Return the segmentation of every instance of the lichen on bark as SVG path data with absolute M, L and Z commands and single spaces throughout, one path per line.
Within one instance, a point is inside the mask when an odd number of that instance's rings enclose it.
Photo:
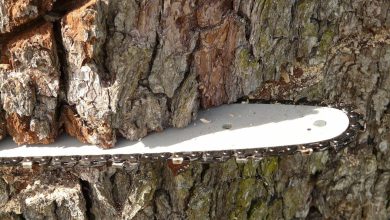
M 58 132 L 57 109 L 57 101 L 59 93 L 59 80 L 60 76 L 58 60 L 54 36 L 51 23 L 45 23 L 40 25 L 33 30 L 28 31 L 19 36 L 3 44 L 3 53 L 1 58 L 7 67 L 1 69 L 1 86 L 0 90 L 3 109 L 6 113 L 5 117 L 8 132 L 18 144 L 47 143 L 45 144 L 54 142 Z
M 0 0 L 0 34 L 8 33 L 13 31 L 19 27 L 33 21 L 35 19 L 45 14 L 51 10 L 55 1 L 51 0 L 44 0 L 40 1 L 32 0 Z
M 245 37 L 245 25 L 238 16 L 234 15 L 231 2 L 225 1 L 212 3 L 202 2 L 198 8 L 194 2 L 188 1 L 163 2 L 155 0 L 146 2 L 120 1 L 116 2 L 100 1 L 89 1 L 83 6 L 67 14 L 62 20 L 61 29 L 67 62 L 66 78 L 67 102 L 75 108 L 86 129 L 91 129 L 97 136 L 80 138 L 90 143 L 109 147 L 114 145 L 117 132 L 127 139 L 136 140 L 145 136 L 150 132 L 160 131 L 169 126 L 184 127 L 195 117 L 199 107 L 199 98 L 204 108 L 232 102 L 256 89 L 261 81 L 261 77 L 256 68 L 248 74 L 239 69 L 234 70 L 233 65 L 239 47 L 249 47 Z M 97 128 L 106 128 L 101 134 Z M 198 94 L 198 77 L 201 94 Z M 212 57 L 205 56 L 205 53 L 212 54 Z
M 91 0 L 65 15 L 60 22 L 60 34 L 63 41 L 65 60 L 60 60 L 66 66 L 62 80 L 66 90 L 62 118 L 67 131 L 85 142 L 111 146 L 117 133 L 130 139 L 137 139 L 152 131 L 159 131 L 168 126 L 184 127 L 195 117 L 200 105 L 208 107 L 234 101 L 241 96 L 278 100 L 307 98 L 334 103 L 343 102 L 354 105 L 367 123 L 366 130 L 342 152 L 327 151 L 305 155 L 274 156 L 242 164 L 232 160 L 226 162 L 206 164 L 192 162 L 187 170 L 175 176 L 166 163 L 142 163 L 128 169 L 115 169 L 111 167 L 89 168 L 74 167 L 68 170 L 51 170 L 45 167 L 30 169 L 0 167 L 0 217 L 12 219 L 25 218 L 69 218 L 69 213 L 77 213 L 77 219 L 96 218 L 152 219 L 389 219 L 390 151 L 390 104 L 390 32 L 390 2 L 385 0 L 280 1 L 261 0 L 175 1 L 150 0 L 146 1 L 119 0 L 115 1 Z M 8 65 L 0 66 L 2 90 L 2 111 L 9 120 L 16 121 L 15 114 L 31 114 L 31 105 L 36 105 L 40 93 L 30 88 L 37 83 L 31 73 L 15 69 L 14 65 L 30 65 L 33 61 L 12 64 L 1 60 Z M 0 136 L 4 136 L 4 122 L 0 118 Z M 18 88 L 25 95 L 13 96 Z M 53 47 L 46 48 L 49 54 L 55 54 Z M 43 54 L 42 50 L 34 49 L 32 54 Z M 42 85 L 41 91 L 53 91 Z M 22 46 L 15 54 L 25 51 Z M 2 57 L 9 52 L 2 49 Z M 78 91 L 86 92 L 80 97 Z

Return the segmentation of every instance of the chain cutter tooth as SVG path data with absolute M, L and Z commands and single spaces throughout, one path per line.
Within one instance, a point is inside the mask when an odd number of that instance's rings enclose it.
M 183 164 L 183 163 L 185 160 L 182 153 L 173 153 L 171 157 L 167 160 L 170 160 L 172 164 L 177 165 Z
M 24 158 L 21 162 L 22 167 L 26 169 L 32 169 L 33 166 L 33 162 L 31 158 L 29 157 L 25 157 L 27 158 Z
M 206 163 L 213 162 L 214 160 L 213 156 L 211 152 L 203 152 L 201 155 L 201 162 Z
M 283 151 L 283 153 L 287 155 L 291 155 L 291 154 L 295 153 L 298 147 L 295 145 L 290 145 L 292 146 L 287 146 Z
M 112 161 L 111 165 L 116 168 L 119 168 L 134 169 L 137 165 L 138 167 L 140 155 L 139 154 L 133 155 L 113 155 L 110 160 Z
M 110 156 L 106 155 L 97 155 L 95 156 L 87 156 L 81 157 L 80 162 L 79 160 L 79 165 L 83 167 L 101 167 L 107 165 L 107 163 L 109 160 Z
M 51 158 L 47 157 L 35 157 L 37 158 L 32 158 L 34 162 L 35 163 L 39 165 L 40 166 L 46 166 L 50 164 Z
M 238 163 L 247 163 L 248 162 L 248 158 L 244 157 L 237 157 L 235 159 L 237 164 Z
M 17 158 L 4 158 L 3 163 L 4 165 L 11 166 L 16 166 L 20 164 L 20 162 L 24 159 L 20 157 L 15 157 Z
M 303 155 L 311 155 L 313 153 L 313 149 L 311 148 L 309 148 L 303 145 L 299 145 L 297 151 L 301 153 Z
M 253 154 L 252 155 L 251 159 L 255 161 L 259 161 L 263 159 L 264 153 L 264 151 L 263 151 L 259 149 L 260 150 L 254 150 Z
M 122 156 L 118 155 L 113 155 L 111 158 L 111 163 L 112 167 L 119 168 L 123 168 L 124 166 L 125 160 L 120 157 Z
M 152 160 L 152 158 L 150 154 L 139 154 L 138 157 L 138 161 L 141 162 L 143 161 L 148 162 L 152 162 L 151 158 Z
M 220 152 L 215 152 L 214 157 L 214 159 L 218 162 L 224 162 L 230 159 L 234 153 L 233 151 L 222 151 Z
M 279 156 L 281 155 L 277 148 L 271 147 L 267 147 L 269 148 L 265 148 L 264 155 L 267 156 Z
M 23 158 L 21 162 L 20 162 L 23 168 L 29 169 L 33 169 L 32 168 L 34 164 L 41 166 L 45 166 L 49 164 L 51 159 L 47 157 L 27 157 Z
M 200 160 L 198 159 L 201 157 L 201 153 L 199 152 L 184 152 L 183 154 L 183 158 L 184 156 L 187 160 L 192 161 Z
M 163 161 L 168 159 L 171 155 L 168 153 L 160 153 L 158 156 L 159 160 L 163 160 Z
M 165 160 L 169 158 L 169 154 L 163 153 L 154 153 L 156 154 L 151 154 L 149 155 L 151 160 L 154 161 L 160 161 Z
M 255 156 L 254 150 L 236 150 L 233 155 L 235 158 L 237 163 L 246 163 Z
M 307 147 L 313 149 L 314 152 L 321 152 L 327 150 L 329 146 L 329 142 L 325 141 L 326 142 L 312 143 L 308 144 Z
M 173 157 L 169 159 L 172 161 L 172 164 L 179 165 L 183 163 L 184 162 L 184 158 L 182 157 Z
M 52 168 L 71 168 L 75 166 L 79 163 L 80 158 L 79 156 L 75 156 L 69 157 L 61 156 L 63 157 L 53 157 L 50 164 Z

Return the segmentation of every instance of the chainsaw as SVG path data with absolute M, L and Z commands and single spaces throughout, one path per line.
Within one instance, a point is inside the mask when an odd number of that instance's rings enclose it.
M 120 140 L 114 148 L 102 149 L 97 146 L 84 144 L 71 137 L 63 135 L 52 145 L 24 145 L 18 146 L 9 138 L 1 142 L 0 153 L 0 163 L 4 166 L 21 166 L 26 169 L 35 166 L 47 166 L 51 168 L 69 168 L 77 166 L 86 167 L 112 166 L 120 168 L 129 168 L 142 162 L 167 161 L 172 166 L 178 166 L 180 170 L 193 161 L 198 161 L 203 163 L 222 162 L 233 158 L 238 162 L 245 162 L 249 160 L 259 160 L 268 156 L 279 156 L 297 153 L 308 154 L 315 152 L 329 150 L 339 151 L 356 140 L 359 132 L 363 130 L 365 126 L 361 115 L 353 111 L 351 107 L 342 104 L 332 105 L 311 102 L 299 103 L 289 101 L 281 102 L 266 102 L 258 100 L 248 100 L 240 103 L 225 105 L 200 111 L 196 120 L 185 128 L 169 128 L 161 132 L 151 134 L 144 138 L 137 141 Z

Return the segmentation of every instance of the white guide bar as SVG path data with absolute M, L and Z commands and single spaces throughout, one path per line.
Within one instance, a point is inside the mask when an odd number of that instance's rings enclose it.
M 346 114 L 341 110 L 325 107 L 293 105 L 269 104 L 231 104 L 199 112 L 197 119 L 187 127 L 182 129 L 172 128 L 167 129 L 160 133 L 151 134 L 139 141 L 133 142 L 122 139 L 118 140 L 116 147 L 105 150 L 95 146 L 81 143 L 74 138 L 63 135 L 53 144 L 47 145 L 26 145 L 18 146 L 9 138 L 0 142 L 0 158 L 9 157 L 26 157 L 88 155 L 144 154 L 157 153 L 196 152 L 231 150 L 261 148 L 304 144 L 332 139 L 340 135 L 348 128 L 349 120 Z

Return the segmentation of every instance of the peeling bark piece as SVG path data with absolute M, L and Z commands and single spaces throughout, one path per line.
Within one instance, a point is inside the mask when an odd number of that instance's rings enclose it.
M 109 148 L 113 144 L 110 142 L 106 143 L 105 141 L 110 140 L 109 137 L 113 136 L 112 131 L 108 126 L 102 126 L 98 131 L 91 129 L 84 125 L 83 121 L 80 118 L 70 106 L 63 106 L 60 120 L 60 124 L 64 127 L 65 131 L 70 135 L 77 138 L 80 141 L 84 143 L 94 143 L 98 142 L 104 148 Z M 102 135 L 106 133 L 106 136 Z
M 198 96 L 196 78 L 196 73 L 190 74 L 190 66 L 192 62 L 192 54 L 199 36 L 195 28 L 196 24 L 195 17 L 195 6 L 193 1 L 180 1 L 164 2 L 163 6 L 160 1 L 155 0 L 136 4 L 132 1 L 115 2 L 115 8 L 110 8 L 109 15 L 114 14 L 114 29 L 107 45 L 109 70 L 116 76 L 116 81 L 110 90 L 111 100 L 118 100 L 118 104 L 112 109 L 117 112 L 115 125 L 123 136 L 134 141 L 145 136 L 148 132 L 159 131 L 170 125 L 181 127 L 187 125 L 196 114 L 198 106 L 197 101 Z M 184 99 L 190 103 L 183 103 Z M 133 22 L 138 20 L 138 23 Z
M 234 101 L 241 91 L 235 91 L 237 86 L 238 80 L 237 76 L 234 75 L 232 65 L 235 59 L 236 48 L 242 45 L 245 41 L 245 26 L 235 16 L 228 16 L 221 25 L 201 33 L 201 48 L 195 52 L 195 56 L 194 67 L 199 76 L 199 87 L 201 95 L 201 105 L 205 108 L 215 106 Z
M 260 65 L 255 59 L 252 54 L 249 46 L 244 46 L 237 49 L 235 53 L 235 58 L 233 66 L 234 67 L 233 76 L 237 76 L 232 79 L 236 86 L 230 90 L 230 100 L 233 101 L 242 96 L 247 96 L 257 89 L 262 85 L 263 81 L 262 76 L 263 76 L 261 70 Z
M 125 0 L 123 1 L 116 1 L 110 4 L 108 16 L 108 24 L 113 27 L 108 33 L 107 44 L 107 57 L 106 61 L 108 70 L 115 80 L 109 89 L 110 93 L 111 109 L 114 113 L 114 120 L 113 127 L 118 130 L 121 135 L 125 137 L 129 137 L 134 140 L 144 137 L 149 129 L 146 127 L 146 123 L 139 123 L 140 127 L 134 126 L 134 122 L 131 115 L 136 114 L 131 111 L 140 111 L 129 107 L 133 103 L 137 103 L 140 98 L 137 93 L 139 86 L 149 86 L 148 75 L 150 72 L 153 55 L 156 51 L 157 39 L 157 31 L 161 7 L 159 0 L 143 1 L 138 3 L 131 0 Z M 148 120 L 143 118 L 146 114 L 139 114 L 137 120 L 142 121 Z M 129 117 L 129 120 L 123 120 Z
M 146 92 L 137 93 L 140 81 L 145 81 L 149 84 L 147 80 L 154 49 L 157 43 L 156 38 L 160 5 L 160 1 L 151 1 L 139 3 L 132 1 L 116 1 L 108 4 L 104 1 L 98 1 L 92 0 L 82 7 L 69 13 L 62 19 L 61 28 L 68 67 L 66 71 L 67 85 L 67 99 L 69 104 L 75 107 L 75 113 L 79 116 L 78 123 L 67 123 L 77 125 L 75 130 L 65 124 L 66 130 L 83 141 L 105 147 L 112 147 L 117 139 L 115 135 L 117 128 L 123 136 L 133 140 L 141 138 L 151 131 L 162 130 L 168 120 L 166 98 L 158 98 L 149 92 L 146 99 L 142 97 Z M 106 29 L 107 24 L 114 28 Z M 140 112 L 148 109 L 152 112 Z M 73 122 L 76 119 L 68 119 Z M 79 130 L 84 132 L 73 132 Z
M 303 0 L 297 1 L 234 0 L 236 14 L 240 20 L 245 20 L 247 44 L 236 47 L 232 74 L 242 81 L 235 89 L 244 93 L 251 91 L 250 79 L 256 75 L 265 81 L 261 89 L 263 94 L 253 94 L 255 98 L 274 99 L 296 99 L 302 97 L 332 103 L 342 102 L 357 107 L 357 112 L 365 114 L 366 128 L 355 142 L 350 144 L 347 150 L 333 153 L 326 151 L 305 155 L 274 156 L 238 165 L 234 159 L 210 165 L 192 162 L 187 171 L 174 176 L 166 163 L 138 163 L 135 169 L 87 168 L 76 167 L 72 170 L 54 169 L 43 166 L 28 170 L 18 167 L 0 166 L 0 219 L 186 219 L 390 219 L 389 195 L 390 173 L 390 18 L 389 14 L 390 0 L 318 1 Z M 148 95 L 161 100 L 165 94 L 154 95 L 148 88 L 148 74 L 156 52 L 156 35 L 159 24 L 160 0 L 111 0 L 108 26 L 110 30 L 107 48 L 109 78 L 115 81 L 110 87 L 111 108 L 118 120 L 123 122 L 121 110 L 127 115 L 131 113 L 131 109 L 124 110 L 132 102 L 141 103 Z M 196 99 L 192 92 L 196 90 L 198 73 L 193 66 L 177 90 L 173 98 L 168 100 L 173 125 L 178 127 L 189 114 L 191 107 L 184 105 Z M 198 0 L 199 14 L 206 14 L 201 24 L 198 19 L 199 32 L 208 32 L 213 29 L 219 29 L 229 12 L 213 12 L 220 1 Z M 74 107 L 70 107 L 69 114 L 82 130 L 90 127 L 87 122 L 81 119 Z M 145 115 L 132 115 L 144 125 Z M 139 97 L 139 84 L 143 87 L 145 97 Z M 134 130 L 140 133 L 144 127 Z M 6 72 L 19 72 L 12 69 Z M 167 4 L 174 1 L 163 1 Z
M 57 108 L 57 99 L 59 91 L 59 77 L 60 77 L 56 47 L 52 27 L 50 23 L 45 23 L 15 38 L 10 41 L 5 43 L 2 56 L 2 61 L 8 63 L 8 69 L 1 71 L 0 82 L 2 105 L 6 113 L 7 128 L 9 133 L 13 136 L 15 142 L 19 144 L 30 144 L 41 143 L 45 144 L 54 142 L 58 132 L 56 108 Z
M 196 73 L 192 70 L 190 74 L 185 80 L 182 86 L 177 93 L 177 95 L 173 98 L 171 106 L 172 117 L 171 122 L 172 126 L 180 128 L 188 125 L 192 120 L 196 118 L 199 106 L 199 102 L 198 85 L 196 78 Z
M 158 48 L 149 79 L 150 87 L 153 93 L 164 93 L 171 99 L 174 95 L 176 90 L 184 78 L 189 69 L 190 63 L 189 57 L 194 49 L 199 35 L 195 29 L 196 22 L 194 13 L 196 8 L 195 1 L 191 0 L 180 0 L 182 1 L 165 2 L 163 6 L 163 10 L 161 18 L 161 24 L 162 30 L 160 36 L 159 48 Z
M 233 1 L 225 0 L 212 2 L 202 1 L 198 5 L 193 1 L 181 1 L 161 2 L 157 0 L 137 3 L 129 0 L 116 1 L 109 4 L 104 1 L 91 0 L 84 6 L 67 14 L 62 20 L 61 28 L 68 67 L 66 71 L 68 104 L 75 107 L 75 114 L 79 115 L 82 125 L 95 132 L 104 125 L 110 132 L 101 135 L 109 138 L 104 143 L 115 143 L 115 129 L 124 137 L 134 140 L 144 137 L 148 132 L 161 130 L 167 126 L 184 127 L 195 117 L 199 106 L 198 75 L 203 108 L 236 101 L 238 97 L 248 94 L 256 88 L 261 81 L 258 64 L 234 68 L 234 64 L 243 64 L 241 52 L 245 49 L 252 56 L 245 34 L 245 21 L 233 14 Z M 152 112 L 157 115 L 156 123 L 148 124 L 149 113 L 141 113 L 141 108 L 147 108 L 154 105 Z M 98 137 L 92 144 L 101 144 Z M 114 134 L 111 138 L 105 135 L 109 133 Z
M 114 145 L 116 140 L 115 133 L 112 128 L 109 91 L 107 85 L 110 77 L 105 69 L 104 62 L 104 45 L 106 38 L 106 22 L 105 17 L 108 6 L 106 2 L 91 0 L 81 7 L 65 15 L 61 22 L 61 32 L 63 39 L 63 44 L 65 51 L 67 65 L 66 74 L 67 82 L 66 95 L 69 105 L 75 106 L 76 112 L 82 122 L 78 123 L 79 126 L 86 126 L 82 129 L 89 131 L 79 135 L 74 135 L 81 140 L 104 147 L 110 147 Z M 67 131 L 72 131 L 68 127 Z
M 20 72 L 11 72 L 6 75 L 3 78 L 0 90 L 1 94 L 1 99 L 3 103 L 3 107 L 5 111 L 10 112 L 14 112 L 21 116 L 32 116 L 36 102 L 36 99 L 34 91 L 34 86 L 30 76 L 24 73 Z
M 53 5 L 53 0 L 43 0 L 39 1 L 35 0 L 0 0 L 0 34 L 5 33 L 11 32 L 19 26 L 23 25 L 41 16 L 52 9 Z
M 72 220 L 78 220 L 87 219 L 85 203 L 85 199 L 83 196 L 80 184 L 74 182 L 76 181 L 67 179 L 68 177 L 64 175 L 63 178 L 68 182 L 66 186 L 59 186 L 55 184 L 43 186 L 41 181 L 36 181 L 26 187 L 24 191 L 28 196 L 20 199 L 23 203 L 22 207 L 24 214 L 23 216 L 27 219 L 53 219 L 62 218 Z

